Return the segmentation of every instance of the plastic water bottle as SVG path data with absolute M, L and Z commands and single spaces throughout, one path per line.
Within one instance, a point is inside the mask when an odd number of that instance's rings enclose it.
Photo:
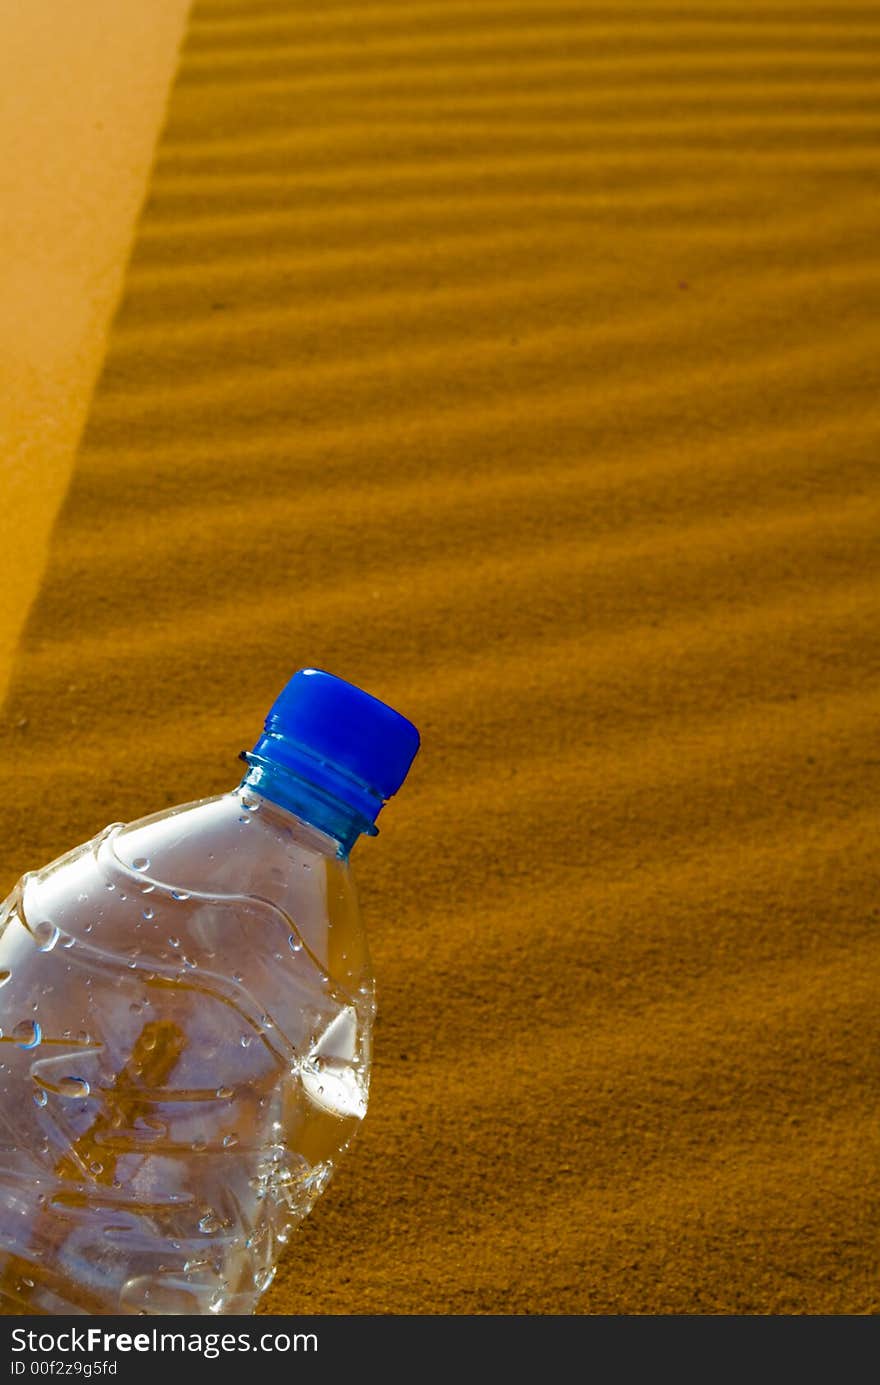
M 374 987 L 348 856 L 360 833 L 373 834 L 381 804 L 400 787 L 420 744 L 414 725 L 369 694 L 321 670 L 301 669 L 274 703 L 240 785 L 226 794 L 169 809 L 127 825 L 114 823 L 89 842 L 19 881 L 0 911 L 0 1296 L 8 1312 L 57 1314 L 245 1314 L 253 1311 L 292 1227 L 309 1212 L 367 1111 Z

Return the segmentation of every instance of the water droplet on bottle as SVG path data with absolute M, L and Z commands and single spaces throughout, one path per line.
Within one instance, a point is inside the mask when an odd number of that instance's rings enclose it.
M 155 885 L 152 883 L 148 883 L 141 886 L 140 891 L 141 894 L 146 895 L 155 892 Z
M 186 1260 L 183 1267 L 185 1273 L 191 1273 L 197 1270 L 209 1268 L 209 1261 L 202 1257 L 195 1257 Z
M 111 881 L 108 881 L 104 883 L 106 889 L 111 892 L 115 891 L 116 887 L 115 882 Z
M 205 1139 L 201 1137 L 195 1138 L 192 1143 L 192 1148 L 194 1152 L 204 1152 L 207 1147 L 207 1143 Z
M 20 1281 L 20 1287 L 33 1288 L 34 1286 L 34 1281 L 27 1277 L 23 1277 Z
M 47 1093 L 44 1089 L 38 1088 L 33 1095 L 34 1104 L 38 1107 L 44 1107 L 47 1103 L 48 1098 Z
M 232 1098 L 233 1094 L 232 1088 L 226 1086 L 222 1086 L 216 1089 L 216 1095 L 218 1099 L 225 1100 Z
M 143 857 L 137 857 L 132 862 L 132 867 L 135 871 L 142 872 L 149 868 L 150 862 L 149 858 Z
M 247 816 L 242 816 L 238 819 L 240 823 L 246 825 L 250 823 L 251 819 Z
M 274 1270 L 265 1268 L 258 1271 L 254 1277 L 254 1285 L 258 1292 L 262 1293 L 271 1283 L 274 1276 Z
M 98 1161 L 92 1161 L 89 1166 L 90 1171 L 94 1174 L 97 1175 L 103 1172 L 103 1165 Z
M 150 920 L 154 918 L 155 912 L 153 908 L 147 907 L 142 911 L 142 915 L 145 920 Z
M 72 948 L 75 944 L 75 937 L 68 935 L 62 933 L 60 937 L 60 943 L 63 948 L 68 949 Z
M 7 969 L 0 970 L 0 987 L 6 984 L 11 978 L 11 971 Z
M 172 890 L 171 893 L 172 898 L 178 901 L 183 901 L 190 898 L 189 894 L 178 890 Z
M 57 944 L 60 934 L 59 929 L 49 921 L 42 921 L 34 928 L 34 937 L 39 949 L 44 952 L 50 952 Z
M 76 1036 L 77 1042 L 82 1045 L 87 1045 L 91 1043 L 91 1036 L 89 1032 L 85 1030 L 79 1030 Z
M 90 1095 L 90 1087 L 88 1081 L 78 1076 L 65 1076 L 58 1081 L 58 1091 L 60 1095 L 69 1098 L 82 1098 Z
M 198 1223 L 198 1230 L 204 1234 L 211 1234 L 220 1229 L 221 1224 L 213 1211 L 209 1209 L 200 1219 Z
M 240 984 L 243 982 L 243 975 L 239 972 L 232 972 L 232 979 L 235 983 Z
M 295 953 L 302 950 L 302 943 L 298 936 L 292 933 L 289 937 L 288 941 L 290 949 Z
M 168 939 L 169 945 L 174 948 L 178 948 L 180 945 L 180 941 L 179 937 L 174 936 L 170 936 Z
M 238 1143 L 238 1138 L 233 1132 L 224 1136 L 222 1143 L 225 1148 L 234 1148 Z
M 259 806 L 258 802 L 242 794 L 240 801 L 243 808 L 250 812 L 254 812 L 258 810 Z
M 40 1044 L 42 1036 L 41 1026 L 37 1021 L 23 1020 L 16 1025 L 12 1032 L 12 1037 L 17 1046 L 23 1049 L 33 1049 Z
M 93 923 L 89 922 L 84 925 L 84 931 L 87 935 L 92 932 L 92 924 Z
M 241 1047 L 245 1048 L 249 1047 L 252 1040 L 252 1036 L 248 1034 L 242 1034 L 240 1039 L 240 1043 Z

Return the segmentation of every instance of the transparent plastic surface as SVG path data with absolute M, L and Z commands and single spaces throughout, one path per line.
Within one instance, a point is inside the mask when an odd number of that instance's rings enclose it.
M 129 824 L 110 826 L 95 839 L 19 882 L 0 910 L 0 1292 L 8 1312 L 61 1314 L 245 1314 L 253 1311 L 292 1227 L 308 1213 L 366 1112 L 374 987 L 348 861 L 336 855 L 336 842 L 253 792 L 240 789 Z

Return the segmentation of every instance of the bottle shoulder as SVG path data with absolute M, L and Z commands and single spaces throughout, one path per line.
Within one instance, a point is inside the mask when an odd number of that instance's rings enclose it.
M 189 901 L 188 911 L 197 906 L 202 922 L 212 913 L 225 933 L 243 930 L 245 918 L 272 920 L 272 928 L 258 927 L 247 946 L 262 946 L 264 938 L 284 930 L 324 970 L 346 990 L 360 985 L 370 969 L 356 892 L 348 860 L 336 855 L 334 841 L 254 794 L 239 790 L 177 806 L 127 824 L 113 824 L 91 841 L 22 881 L 29 908 L 55 919 L 61 928 L 75 936 L 86 924 L 104 936 L 135 926 L 141 930 L 182 914 L 181 901 Z M 132 903 L 142 897 L 143 920 Z M 168 930 L 173 935 L 178 925 L 169 923 Z
M 116 854 L 130 868 L 143 870 L 145 860 L 155 869 L 189 872 L 193 886 L 199 876 L 216 887 L 226 880 L 236 893 L 243 877 L 253 873 L 261 862 L 306 863 L 311 869 L 322 860 L 333 860 L 336 871 L 349 874 L 348 861 L 337 856 L 333 839 L 254 793 L 240 787 L 227 793 L 179 805 L 120 826 L 116 839 Z

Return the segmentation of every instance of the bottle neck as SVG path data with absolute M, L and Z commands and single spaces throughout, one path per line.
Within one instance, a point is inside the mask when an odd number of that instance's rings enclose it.
M 379 829 L 361 814 L 325 790 L 313 785 L 290 769 L 250 752 L 243 752 L 242 757 L 250 767 L 241 782 L 240 788 L 255 792 L 293 814 L 333 839 L 337 844 L 336 855 L 345 860 L 361 834 L 376 835 Z

